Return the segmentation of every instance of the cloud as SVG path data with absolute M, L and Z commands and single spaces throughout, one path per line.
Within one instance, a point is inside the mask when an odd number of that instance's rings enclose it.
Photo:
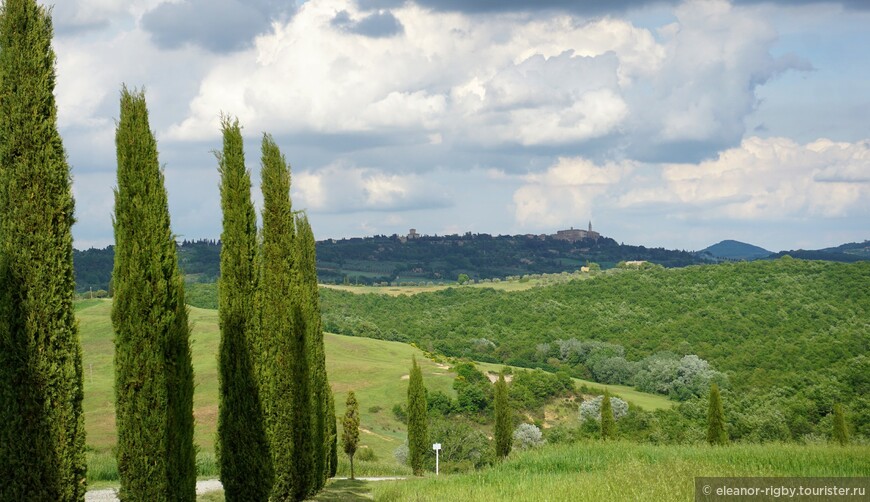
M 443 208 L 452 205 L 451 201 L 445 190 L 432 180 L 419 175 L 386 173 L 376 169 L 359 167 L 339 162 L 317 170 L 302 171 L 293 175 L 293 195 L 296 207 L 309 210 L 314 213 L 350 213 L 375 211 L 380 212 Z
M 843 217 L 866 208 L 870 193 L 870 170 L 870 142 L 836 143 L 824 139 L 803 145 L 786 138 L 767 138 L 749 137 L 739 147 L 725 150 L 715 159 L 697 164 L 667 164 L 662 169 L 662 188 L 647 192 L 630 192 L 620 199 L 621 206 L 631 205 L 645 200 L 677 204 L 684 215 L 696 217 L 720 217 L 751 220 L 773 220 L 796 217 Z
M 344 31 L 374 38 L 390 37 L 404 33 L 404 28 L 400 21 L 389 11 L 381 11 L 370 14 L 357 20 L 353 20 L 347 10 L 343 10 L 338 12 L 331 22 L 332 26 Z
M 181 0 L 183 1 L 162 3 L 142 16 L 142 25 L 159 47 L 166 49 L 174 49 L 188 45 L 197 46 L 216 53 L 222 53 L 236 51 L 250 46 L 255 36 L 268 30 L 272 22 L 290 14 L 294 8 L 286 3 L 278 0 Z
M 366 12 L 351 0 L 311 0 L 302 5 L 294 17 L 272 26 L 272 31 L 257 38 L 254 47 L 221 59 L 203 80 L 185 118 L 171 127 L 168 137 L 179 140 L 216 138 L 218 110 L 233 112 L 250 128 L 281 134 L 361 134 L 430 143 L 434 137 L 442 147 L 468 150 L 565 148 L 584 155 L 621 156 L 651 162 L 698 161 L 739 143 L 746 129 L 745 119 L 757 106 L 756 88 L 786 71 L 811 69 L 810 63 L 790 53 L 777 58 L 771 55 L 777 32 L 753 10 L 734 7 L 724 1 L 688 2 L 675 10 L 675 21 L 654 32 L 619 19 L 603 18 L 589 21 L 570 15 L 521 16 L 509 13 L 476 18 L 463 13 L 426 10 L 411 2 L 389 11 Z M 356 32 L 371 18 L 382 28 L 394 20 L 401 33 L 379 28 L 360 37 Z
M 646 164 L 628 161 L 597 164 L 585 158 L 561 158 L 544 172 L 523 177 L 524 184 L 514 192 L 515 220 L 522 227 L 536 229 L 574 224 L 586 218 L 594 217 L 599 208 L 619 208 L 625 215 L 633 211 L 658 213 L 668 218 L 749 220 L 755 222 L 814 217 L 839 218 L 864 214 L 870 209 L 870 140 L 853 143 L 835 142 L 823 139 L 802 145 L 786 138 L 765 138 L 751 137 L 743 141 L 740 146 L 723 151 L 714 159 L 698 163 Z
M 593 216 L 597 202 L 603 197 L 612 196 L 612 192 L 619 189 L 619 183 L 633 172 L 637 167 L 633 162 L 609 163 L 599 166 L 585 158 L 561 158 L 543 173 L 527 175 L 524 179 L 525 184 L 514 193 L 513 200 L 515 207 L 515 220 L 523 228 L 547 228 L 562 227 Z
M 572 0 L 415 0 L 419 5 L 436 10 L 465 12 L 470 13 L 521 12 L 548 10 L 564 11 L 588 15 L 596 15 L 621 13 L 631 9 L 671 4 L 677 4 L 678 0 L 586 0 L 582 1 Z M 787 6 L 806 4 L 834 4 L 856 9 L 869 9 L 870 5 L 864 0 L 734 0 L 736 4 L 778 3 Z M 380 8 L 400 6 L 408 0 L 360 0 L 360 4 L 365 8 Z

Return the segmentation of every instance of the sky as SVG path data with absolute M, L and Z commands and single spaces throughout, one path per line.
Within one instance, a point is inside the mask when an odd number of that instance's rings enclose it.
M 736 239 L 773 250 L 816 249 L 870 238 L 870 7 L 870 1 L 754 0 L 310 0 L 302 2 L 271 0 L 64 0 L 53 7 L 59 127 L 72 169 L 77 222 L 73 230 L 76 248 L 103 247 L 113 243 L 112 218 L 116 168 L 114 142 L 121 85 L 145 90 L 168 192 L 173 232 L 181 239 L 220 238 L 219 177 L 214 152 L 221 147 L 220 114 L 237 117 L 242 126 L 255 203 L 260 204 L 260 146 L 264 133 L 272 134 L 291 166 L 293 208 L 306 210 L 318 239 L 404 234 L 412 227 L 422 234 L 550 234 L 559 229 L 588 226 L 623 243 L 696 251 L 724 239 Z

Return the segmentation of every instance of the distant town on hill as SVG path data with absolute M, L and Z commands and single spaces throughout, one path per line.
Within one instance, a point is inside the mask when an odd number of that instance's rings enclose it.
M 593 229 L 591 222 L 584 229 L 570 228 L 550 234 L 498 235 L 465 233 L 461 235 L 424 235 L 411 228 L 406 235 L 385 235 L 325 240 L 317 242 L 317 266 L 320 283 L 348 283 L 359 284 L 455 282 L 461 273 L 475 280 L 501 278 L 531 274 L 569 272 L 591 263 L 596 263 L 603 269 L 611 268 L 624 261 L 643 261 L 671 268 L 724 261 L 762 259 L 788 254 L 795 258 L 852 261 L 870 259 L 870 241 L 814 251 L 797 250 L 775 254 L 758 247 L 735 241 L 726 241 L 697 252 L 622 244 Z M 188 282 L 215 282 L 219 275 L 220 241 L 207 240 L 179 241 L 179 260 Z M 115 249 L 110 246 L 103 249 L 75 250 L 74 257 L 78 292 L 109 290 Z

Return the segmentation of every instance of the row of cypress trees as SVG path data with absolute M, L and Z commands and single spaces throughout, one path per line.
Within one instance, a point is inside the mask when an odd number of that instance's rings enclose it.
M 249 172 L 245 169 L 241 130 L 237 120 L 223 119 L 224 149 L 218 155 L 224 223 L 221 257 L 220 302 L 221 351 L 218 364 L 221 382 L 217 451 L 227 500 L 301 500 L 320 490 L 337 468 L 336 422 L 332 395 L 327 379 L 315 265 L 315 239 L 306 215 L 293 213 L 290 195 L 290 168 L 273 139 L 265 134 L 262 141 L 261 173 L 263 198 L 262 231 L 258 240 Z

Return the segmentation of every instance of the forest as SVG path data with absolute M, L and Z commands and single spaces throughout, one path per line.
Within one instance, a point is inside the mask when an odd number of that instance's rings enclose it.
M 633 385 L 683 400 L 686 413 L 696 415 L 702 387 L 713 380 L 725 386 L 734 414 L 747 416 L 745 421 L 731 430 L 737 438 L 790 440 L 817 433 L 835 402 L 847 402 L 858 434 L 870 435 L 870 358 L 869 297 L 870 263 L 848 264 L 799 260 L 786 257 L 779 260 L 735 263 L 670 269 L 656 267 L 605 274 L 593 279 L 510 293 L 478 288 L 457 287 L 437 292 L 393 297 L 375 294 L 357 294 L 321 288 L 324 329 L 336 333 L 411 342 L 430 352 L 456 357 L 565 372 L 573 376 Z M 685 384 L 687 375 L 703 375 L 706 379 L 695 389 Z

